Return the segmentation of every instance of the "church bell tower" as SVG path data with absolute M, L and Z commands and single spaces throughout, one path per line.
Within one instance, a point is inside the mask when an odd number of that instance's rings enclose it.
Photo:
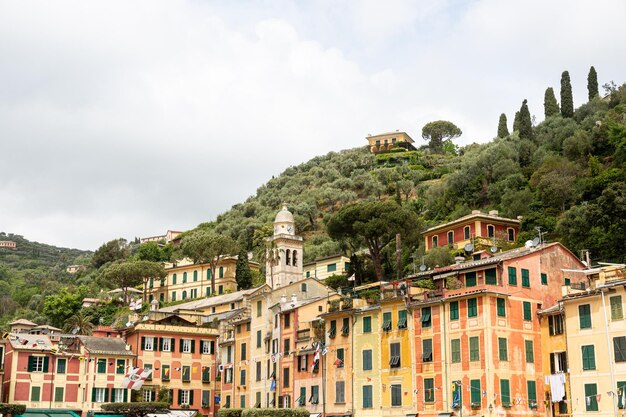
M 268 246 L 266 256 L 266 283 L 273 289 L 275 289 L 303 279 L 303 268 L 302 264 L 303 246 L 303 242 L 302 237 L 295 234 L 295 224 L 293 215 L 287 208 L 285 203 L 282 208 L 277 214 L 274 221 L 274 233 L 272 237 L 268 238 Z

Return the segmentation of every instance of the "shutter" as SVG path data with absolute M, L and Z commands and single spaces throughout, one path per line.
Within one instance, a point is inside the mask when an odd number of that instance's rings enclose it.
M 35 358 L 33 356 L 29 356 L 28 359 L 28 366 L 27 371 L 29 372 L 33 372 L 34 368 L 34 362 Z
M 109 400 L 109 390 L 105 388 L 104 389 L 104 402 L 108 402 Z
M 116 402 L 116 395 L 115 397 L 116 390 L 115 388 L 111 388 L 110 392 L 111 390 L 110 396 L 111 402 Z
M 192 354 L 195 353 L 195 340 L 191 340 L 191 352 Z
M 142 336 L 141 339 L 141 350 L 145 350 L 145 337 Z
M 92 402 L 96 402 L 96 388 L 92 388 Z
M 178 405 L 181 405 L 182 403 L 182 391 L 180 388 L 178 391 Z
M 170 349 L 173 354 L 175 351 L 175 340 L 176 339 L 172 338 L 170 340 Z
M 156 393 L 153 389 L 153 391 L 151 391 L 151 401 L 153 401 L 153 403 L 156 399 Z
M 124 389 L 123 394 L 123 400 L 124 402 L 128 402 L 128 390 L 126 389 Z
M 204 347 L 206 342 L 202 340 L 200 342 L 200 353 L 204 353 L 205 351 Z
M 43 372 L 46 373 L 48 372 L 49 368 L 49 357 L 44 357 L 43 368 Z
M 192 406 L 194 402 L 194 390 L 190 390 L 189 393 L 189 405 Z
M 183 350 L 183 339 L 180 339 L 179 344 L 179 350 L 182 354 Z

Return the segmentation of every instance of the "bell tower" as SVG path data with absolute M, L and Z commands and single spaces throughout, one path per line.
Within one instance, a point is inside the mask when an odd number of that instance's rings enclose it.
M 303 246 L 303 242 L 302 237 L 295 234 L 295 224 L 293 215 L 287 208 L 285 203 L 282 208 L 277 214 L 274 221 L 274 233 L 272 237 L 268 238 L 268 246 L 266 256 L 266 283 L 273 289 L 275 289 L 303 279 L 303 268 L 302 264 Z

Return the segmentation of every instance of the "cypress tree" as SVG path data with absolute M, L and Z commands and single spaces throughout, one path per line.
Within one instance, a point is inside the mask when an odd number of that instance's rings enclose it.
M 544 113 L 546 119 L 552 116 L 558 115 L 560 112 L 559 106 L 556 99 L 553 88 L 551 87 L 546 89 L 544 97 Z
M 520 139 L 526 139 L 533 140 L 533 135 L 531 118 L 526 99 L 525 98 L 519 112 L 520 117 L 519 126 L 519 133 Z
M 247 252 L 242 248 L 238 256 L 236 266 L 235 278 L 238 286 L 238 290 L 248 289 L 252 287 L 252 274 L 249 266 Z
M 513 125 L 513 131 L 519 131 L 520 123 L 520 113 L 518 110 L 515 114 Z
M 588 97 L 590 101 L 599 95 L 598 86 L 597 73 L 594 67 L 595 66 L 591 66 L 588 76 L 587 80 L 588 82 L 587 86 L 588 90 Z
M 561 103 L 561 115 L 564 117 L 573 117 L 573 111 L 574 113 L 572 90 L 570 79 L 568 71 L 563 71 L 561 78 L 561 89 L 560 93 Z
M 497 137 L 499 138 L 503 138 L 509 135 L 506 116 L 503 112 L 500 116 L 499 121 L 497 133 Z

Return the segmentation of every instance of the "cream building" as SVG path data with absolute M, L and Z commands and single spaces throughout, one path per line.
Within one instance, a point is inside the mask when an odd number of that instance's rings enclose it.
M 315 261 L 304 264 L 303 274 L 305 278 L 315 278 L 322 281 L 332 275 L 345 275 L 350 267 L 350 260 L 348 257 L 341 255 L 336 255 L 315 259 Z
M 273 289 L 278 288 L 303 279 L 303 268 L 302 264 L 303 246 L 303 242 L 302 237 L 295 234 L 295 224 L 293 215 L 284 204 L 282 208 L 277 214 L 274 223 L 274 235 L 268 239 L 269 248 L 266 265 L 266 283 Z

